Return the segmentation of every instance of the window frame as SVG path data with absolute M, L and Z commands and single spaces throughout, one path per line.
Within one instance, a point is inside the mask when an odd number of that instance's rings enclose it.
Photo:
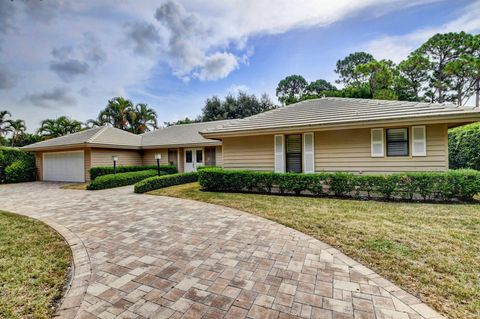
M 391 128 L 386 128 L 385 131 L 385 145 L 386 151 L 385 153 L 386 157 L 410 157 L 411 155 L 411 140 L 410 127 L 393 127 Z M 407 152 L 405 156 L 405 154 L 397 155 L 390 155 L 389 152 L 390 144 L 393 143 L 391 144 L 398 143 L 406 143 L 407 145 Z M 398 129 L 406 130 L 406 140 L 400 141 L 389 141 L 389 137 L 388 132 L 390 130 L 400 130 Z
M 195 152 L 195 162 L 196 164 L 200 164 L 204 162 L 204 156 L 203 149 L 196 149 Z M 200 159 L 200 160 L 199 162 L 199 157 Z M 200 157 L 199 156 L 197 155 L 200 155 Z
M 186 150 L 185 153 L 185 163 L 189 163 L 188 164 L 195 162 L 193 160 L 193 150 Z M 189 157 L 187 154 L 190 153 L 190 160 L 188 159 Z

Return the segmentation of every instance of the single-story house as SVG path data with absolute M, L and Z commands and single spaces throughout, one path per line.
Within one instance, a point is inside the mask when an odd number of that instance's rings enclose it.
M 227 124 L 231 121 L 216 121 L 172 126 L 143 134 L 137 135 L 118 129 L 107 126 L 98 127 L 56 138 L 43 141 L 23 147 L 24 150 L 35 152 L 38 180 L 51 181 L 84 182 L 90 180 L 89 169 L 92 167 L 113 165 L 113 155 L 118 158 L 117 165 L 156 165 L 155 154 L 161 154 L 160 164 L 174 164 L 180 172 L 196 171 L 196 167 L 203 165 L 222 165 L 222 152 L 221 141 L 203 138 L 199 133 L 199 131 L 221 125 Z
M 240 169 L 281 172 L 303 172 L 307 173 L 340 171 L 359 173 L 381 173 L 427 171 L 444 171 L 448 169 L 448 128 L 480 121 L 480 109 L 445 104 L 325 97 L 319 99 L 309 100 L 290 105 L 219 126 L 206 129 L 201 132 L 204 137 L 221 141 L 223 149 L 223 167 L 227 169 Z
M 113 165 L 112 156 L 118 156 L 118 165 L 144 165 L 155 164 L 155 154 L 161 154 L 161 164 L 173 164 L 182 172 L 195 171 L 198 166 L 205 165 L 221 166 L 227 169 L 240 169 L 279 172 L 303 172 L 307 173 L 340 171 L 360 173 L 382 173 L 424 171 L 444 171 L 448 169 L 448 128 L 480 121 L 480 109 L 443 104 L 342 98 L 322 98 L 301 102 L 239 120 L 218 121 L 171 126 L 141 135 L 137 135 L 107 126 L 95 128 L 26 146 L 22 149 L 36 152 L 38 180 L 83 182 L 89 180 L 89 167 Z

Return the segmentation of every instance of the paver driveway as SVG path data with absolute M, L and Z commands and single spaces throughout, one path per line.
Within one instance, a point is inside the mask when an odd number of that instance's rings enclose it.
M 283 318 L 296 317 L 317 318 L 441 318 L 438 314 L 415 298 L 324 243 L 303 234 L 270 221 L 232 209 L 187 200 L 134 194 L 131 187 L 96 192 L 59 189 L 59 184 L 39 182 L 0 186 L 0 209 L 24 214 L 45 220 L 60 231 L 74 248 L 76 266 L 73 284 L 59 311 L 59 317 L 142 318 Z

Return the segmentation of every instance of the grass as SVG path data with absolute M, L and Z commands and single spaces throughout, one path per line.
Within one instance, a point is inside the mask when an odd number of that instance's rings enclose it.
M 54 312 L 56 304 L 61 297 L 63 288 L 66 282 L 72 259 L 71 250 L 60 235 L 44 223 L 27 217 L 0 211 L 0 318 L 51 318 Z
M 344 253 L 375 270 L 383 276 L 391 280 L 450 318 L 479 318 L 480 308 L 480 205 L 470 204 L 455 205 L 443 204 L 401 203 L 320 198 L 224 193 L 202 192 L 197 182 L 152 191 L 148 194 L 186 198 L 236 208 L 272 220 L 310 235 L 340 249 Z
M 60 187 L 62 189 L 79 190 L 86 190 L 87 184 L 85 183 L 76 183 L 72 184 L 68 184 Z

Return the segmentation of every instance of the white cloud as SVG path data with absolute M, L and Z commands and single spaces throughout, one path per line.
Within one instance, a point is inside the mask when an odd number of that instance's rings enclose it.
M 200 6 L 198 1 L 182 1 L 170 0 L 165 2 L 156 10 L 155 17 L 161 25 L 165 36 L 168 40 L 166 51 L 168 57 L 166 61 L 178 77 L 187 80 L 194 78 L 202 80 L 214 80 L 226 77 L 242 63 L 247 63 L 252 48 L 248 48 L 247 43 L 252 36 L 263 34 L 278 34 L 297 28 L 302 28 L 324 26 L 343 19 L 348 16 L 361 12 L 373 7 L 372 14 L 382 14 L 405 5 L 411 6 L 436 0 L 419 0 L 414 2 L 401 0 L 387 2 L 380 0 L 351 1 L 347 0 L 328 1 L 310 0 L 291 1 L 287 0 L 273 1 L 239 0 L 232 1 L 213 0 Z
M 218 0 L 205 1 L 197 0 L 184 0 L 177 2 L 152 0 L 139 2 L 131 0 L 80 1 L 59 0 L 52 3 L 48 1 L 0 1 L 0 21 L 0 60 L 2 64 L 2 106 L 13 112 L 15 117 L 26 119 L 30 130 L 34 129 L 40 120 L 49 117 L 65 115 L 82 120 L 94 117 L 109 98 L 134 92 L 147 91 L 156 93 L 149 80 L 154 75 L 169 73 L 186 80 L 212 81 L 227 77 L 237 69 L 247 64 L 254 51 L 249 39 L 257 35 L 279 34 L 293 29 L 324 26 L 359 13 L 380 14 L 411 4 L 410 0 L 397 0 L 393 1 L 375 0 L 354 1 L 346 0 L 329 1 L 313 0 L 234 0 L 230 1 Z M 189 104 L 196 105 L 201 104 L 205 97 L 198 92 L 188 92 L 193 96 Z M 147 102 L 152 101 L 161 105 L 163 101 L 146 96 Z M 180 94 L 177 99 L 184 101 L 188 98 Z M 417 0 L 416 4 L 433 0 Z M 45 102 L 35 103 L 35 99 Z
M 228 88 L 227 93 L 232 94 L 238 94 L 240 92 L 247 92 L 251 89 L 247 86 L 242 84 L 240 85 L 232 85 Z
M 371 41 L 365 45 L 364 50 L 373 54 L 378 59 L 390 59 L 397 63 L 406 58 L 408 54 L 417 48 L 429 38 L 437 33 L 456 32 L 463 31 L 471 33 L 478 33 L 480 30 L 480 1 L 476 1 L 461 11 L 458 18 L 443 25 L 420 29 L 406 34 L 395 36 L 383 36 Z

